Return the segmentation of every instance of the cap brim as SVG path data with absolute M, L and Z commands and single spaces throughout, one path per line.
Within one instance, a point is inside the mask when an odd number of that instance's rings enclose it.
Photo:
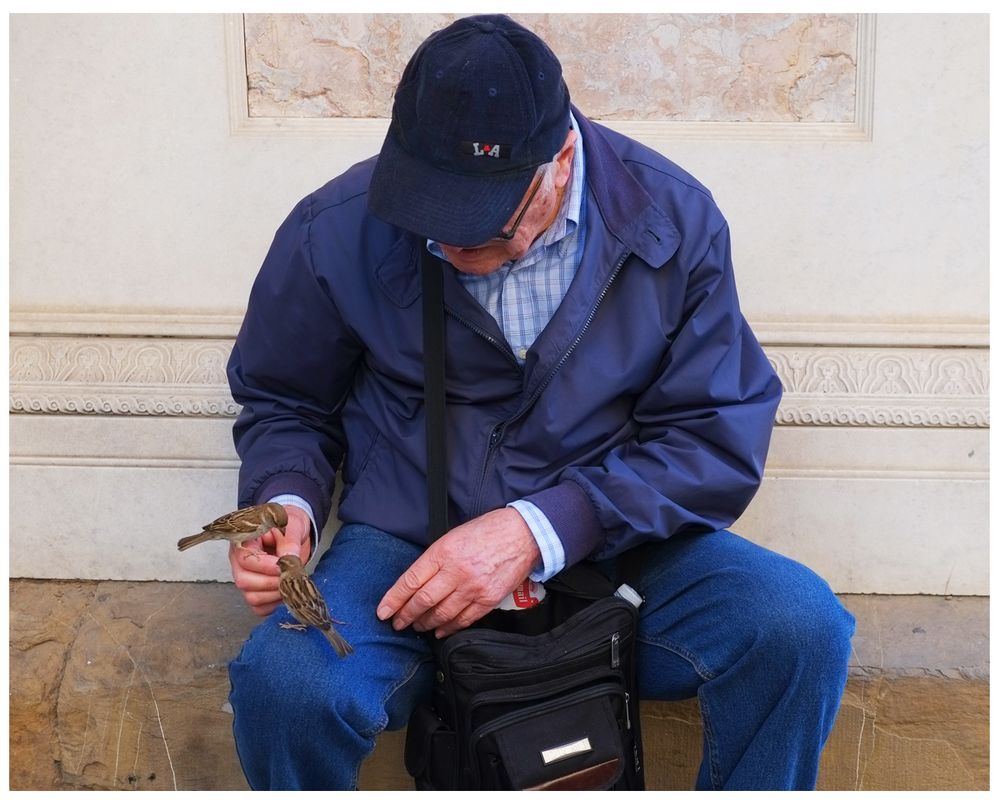
M 398 144 L 390 129 L 377 160 L 369 189 L 368 206 L 371 213 L 386 222 L 444 244 L 462 247 L 477 246 L 497 236 L 510 219 L 525 194 L 536 171 L 536 166 L 513 173 L 470 176 L 445 171 L 411 155 Z

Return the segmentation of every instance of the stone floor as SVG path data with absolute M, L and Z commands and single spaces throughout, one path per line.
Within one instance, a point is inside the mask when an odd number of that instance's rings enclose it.
M 47 581 L 14 579 L 10 583 L 10 790 L 91 790 L 124 789 L 240 790 L 246 788 L 232 744 L 226 666 L 255 622 L 232 584 Z M 850 678 L 841 712 L 823 757 L 819 788 L 829 790 L 987 790 L 989 785 L 988 598 L 842 596 L 859 620 Z M 700 759 L 701 729 L 695 701 L 673 703 L 644 702 L 642 709 L 650 789 L 690 789 Z M 362 770 L 361 788 L 387 790 L 412 788 L 401 765 L 402 733 L 386 734 Z

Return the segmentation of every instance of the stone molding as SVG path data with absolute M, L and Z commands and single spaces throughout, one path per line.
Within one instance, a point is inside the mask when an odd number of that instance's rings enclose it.
M 83 413 L 113 415 L 233 417 L 239 410 L 228 394 L 225 367 L 231 347 L 231 339 L 10 336 L 10 411 L 18 413 Z M 793 347 L 774 345 L 764 347 L 786 391 L 777 418 L 778 424 L 797 425 L 936 427 L 989 427 L 988 349 L 948 348 Z
M 887 322 L 862 320 L 840 321 L 808 320 L 770 320 L 753 317 L 751 323 L 758 340 L 765 345 L 900 347 L 988 347 L 990 342 L 988 321 L 966 321 L 907 319 Z M 14 308 L 10 311 L 9 330 L 11 335 L 112 336 L 200 339 L 204 338 L 235 339 L 245 312 L 226 310 L 180 313 L 150 311 L 114 312 L 99 310 L 52 311 Z

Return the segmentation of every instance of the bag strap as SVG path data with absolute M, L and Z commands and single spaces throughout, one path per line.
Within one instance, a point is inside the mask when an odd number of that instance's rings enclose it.
M 427 479 L 429 538 L 432 542 L 448 531 L 448 504 L 446 480 L 445 381 L 445 317 L 443 295 L 443 265 L 424 245 L 421 256 L 421 268 L 423 291 L 423 321 L 424 389 L 426 426 Z

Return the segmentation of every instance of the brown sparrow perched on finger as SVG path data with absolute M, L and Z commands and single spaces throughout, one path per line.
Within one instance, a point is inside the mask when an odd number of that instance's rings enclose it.
M 280 569 L 279 590 L 282 597 L 289 610 L 299 624 L 282 624 L 282 628 L 292 628 L 303 631 L 310 624 L 321 630 L 336 651 L 339 657 L 343 657 L 353 652 L 352 648 L 335 629 L 325 601 L 312 579 L 307 575 L 299 557 L 291 553 L 279 557 L 277 563 Z
M 284 529 L 288 521 L 285 509 L 277 503 L 267 503 L 261 505 L 246 507 L 220 517 L 203 527 L 202 532 L 178 540 L 178 550 L 183 551 L 194 545 L 213 540 L 225 540 L 240 547 L 243 542 L 260 536 L 274 528 Z

